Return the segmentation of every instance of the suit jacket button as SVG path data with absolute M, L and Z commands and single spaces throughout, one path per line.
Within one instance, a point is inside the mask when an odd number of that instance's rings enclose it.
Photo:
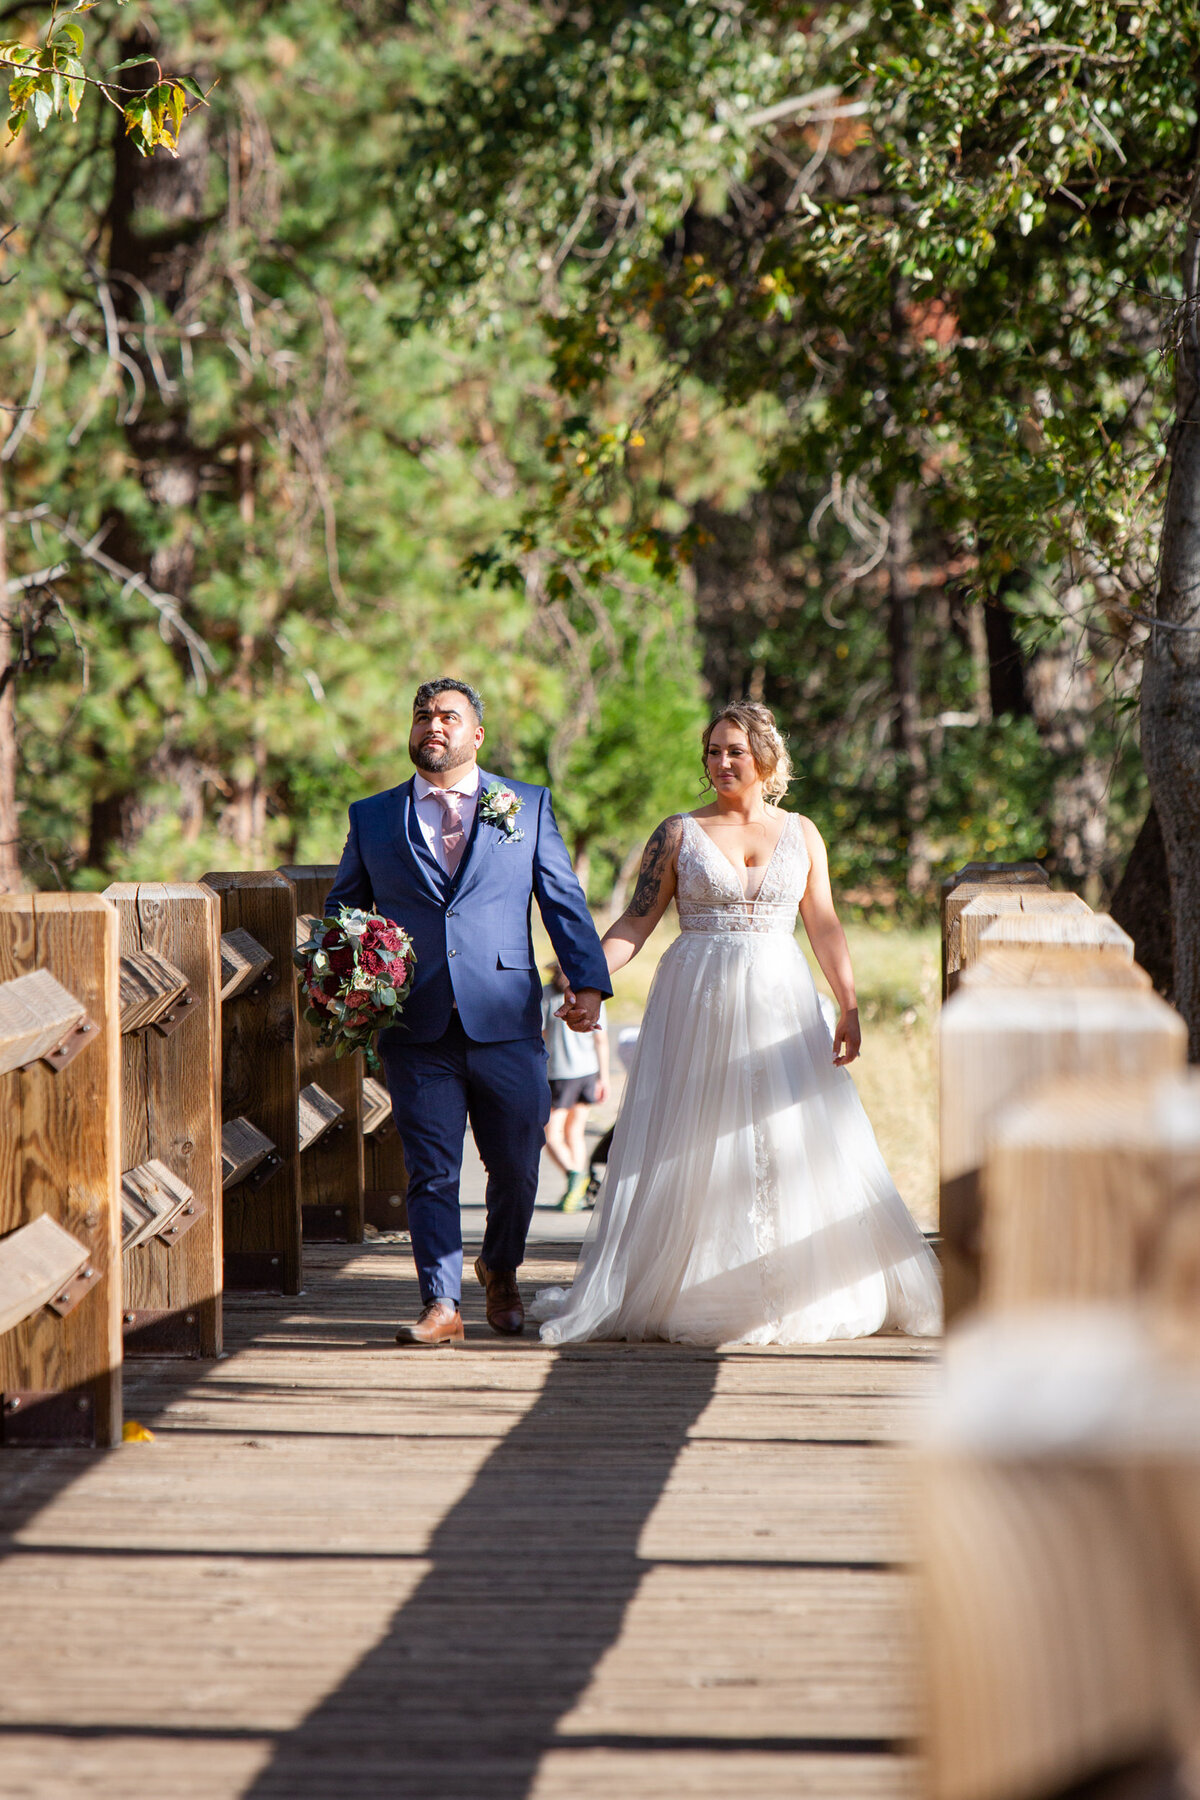
M 457 953 L 456 949 L 450 949 L 448 953 L 449 957 L 454 957 Z
M 452 917 L 456 916 L 453 908 L 448 908 L 446 915 L 448 917 Z

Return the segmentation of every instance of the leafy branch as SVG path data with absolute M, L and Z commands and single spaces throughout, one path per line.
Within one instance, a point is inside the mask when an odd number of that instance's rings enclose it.
M 141 156 L 162 146 L 175 156 L 180 133 L 190 109 L 206 104 L 208 96 L 191 76 L 166 74 L 157 58 L 147 53 L 130 56 L 102 76 L 89 71 L 85 62 L 87 46 L 79 15 L 90 12 L 99 0 L 78 0 L 64 13 L 59 0 L 51 0 L 50 16 L 40 43 L 28 44 L 18 39 L 0 39 L 0 69 L 15 71 L 9 85 L 8 145 L 15 141 L 31 118 L 41 132 L 52 119 L 68 113 L 76 121 L 87 88 L 92 88 L 124 117 L 126 133 Z M 123 71 L 153 65 L 157 77 L 149 88 L 135 88 L 111 80 Z M 129 0 L 114 0 L 121 7 Z

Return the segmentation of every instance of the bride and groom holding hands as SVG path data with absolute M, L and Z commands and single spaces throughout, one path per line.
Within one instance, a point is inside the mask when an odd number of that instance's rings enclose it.
M 655 974 L 600 1193 L 571 1288 L 542 1291 L 531 1306 L 550 1344 L 599 1338 L 670 1339 L 702 1344 L 816 1342 L 892 1329 L 931 1334 L 941 1322 L 936 1262 L 890 1179 L 846 1066 L 860 1051 L 852 968 L 831 895 L 825 847 L 812 822 L 778 808 L 790 774 L 786 748 L 766 707 L 746 701 L 722 709 L 703 735 L 702 757 L 712 803 L 662 822 L 647 843 L 631 904 L 600 941 L 543 787 L 500 779 L 480 767 L 484 703 L 468 684 L 449 678 L 423 683 L 415 697 L 409 748 L 415 776 L 350 808 L 350 833 L 326 907 L 374 907 L 411 933 L 418 960 L 403 1022 L 378 1040 L 409 1173 L 409 1224 L 421 1295 L 420 1317 L 397 1332 L 398 1343 L 430 1347 L 462 1341 L 459 1176 L 468 1122 L 487 1172 L 485 1237 L 474 1270 L 485 1290 L 487 1322 L 500 1334 L 520 1334 L 527 1316 L 517 1283 L 535 1198 L 550 1097 L 541 1029 L 541 988 L 529 928 L 534 899 L 569 985 L 560 1015 L 574 1031 L 594 1031 L 612 975 L 636 955 L 674 898 L 680 927 Z M 797 911 L 840 1007 L 832 1038 L 795 933 Z

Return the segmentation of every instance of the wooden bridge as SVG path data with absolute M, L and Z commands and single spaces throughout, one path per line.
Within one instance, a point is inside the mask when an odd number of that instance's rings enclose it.
M 0 1706 L 0 1792 L 14 1796 L 276 1796 L 288 1800 L 441 1794 L 460 1800 L 580 1800 L 606 1795 L 807 1796 L 860 1800 L 913 1795 L 916 1704 L 904 1456 L 897 1445 L 930 1381 L 932 1347 L 893 1340 L 844 1345 L 835 1353 L 718 1353 L 617 1344 L 555 1353 L 493 1337 L 469 1293 L 465 1351 L 401 1354 L 391 1333 L 416 1300 L 407 1249 L 326 1247 L 307 1255 L 303 1297 L 238 1299 L 227 1308 L 227 1360 L 199 1367 L 144 1362 L 126 1379 L 127 1409 L 156 1435 L 107 1460 L 65 1449 L 0 1470 L 7 1557 L 0 1569 L 8 1657 Z M 529 1279 L 561 1279 L 570 1266 L 553 1246 L 538 1246 Z
M 335 1066 L 297 1018 L 289 954 L 300 917 L 321 911 L 326 870 L 209 877 L 205 884 L 0 899 L 0 1798 L 50 1800 L 66 1795 L 349 1800 L 441 1794 L 463 1800 L 799 1794 L 843 1800 L 1182 1800 L 1200 1732 L 1200 1092 L 1182 1073 L 1182 1023 L 1149 989 L 1112 922 L 1015 869 L 963 871 L 946 901 L 942 1148 L 952 1387 L 940 1396 L 938 1345 L 890 1337 L 799 1351 L 600 1345 L 557 1351 L 491 1336 L 471 1292 L 463 1351 L 400 1353 L 392 1332 L 417 1303 L 407 1248 L 363 1233 L 402 1220 L 403 1163 L 383 1096 L 348 1059 Z M 569 1274 L 570 1250 L 540 1243 L 523 1273 L 527 1288 Z

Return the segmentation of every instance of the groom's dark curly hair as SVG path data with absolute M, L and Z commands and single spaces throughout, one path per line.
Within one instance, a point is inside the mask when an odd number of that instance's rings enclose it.
M 441 693 L 453 691 L 463 694 L 469 702 L 476 716 L 478 722 L 482 725 L 484 714 L 484 703 L 480 694 L 471 686 L 465 682 L 454 678 L 445 677 L 422 683 L 415 692 L 413 703 L 414 712 L 418 706 L 427 703 Z

